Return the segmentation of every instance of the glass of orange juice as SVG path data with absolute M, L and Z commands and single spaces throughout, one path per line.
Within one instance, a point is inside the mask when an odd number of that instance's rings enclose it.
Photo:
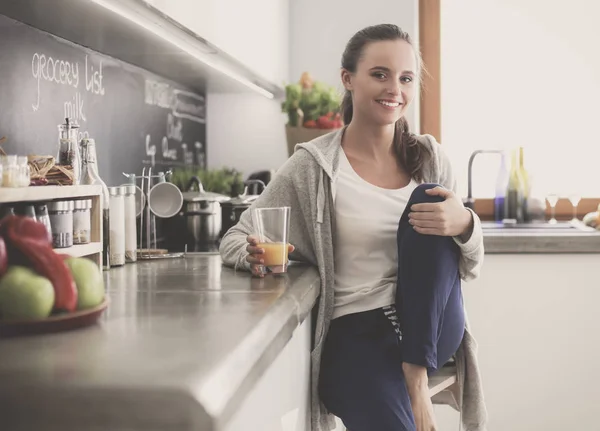
M 290 216 L 290 207 L 278 207 L 276 208 L 254 208 L 252 211 L 252 217 L 253 225 L 258 241 L 258 246 L 264 250 L 264 254 L 262 256 L 264 260 L 264 266 L 269 268 L 273 273 L 287 273 L 288 259 L 289 230 Z

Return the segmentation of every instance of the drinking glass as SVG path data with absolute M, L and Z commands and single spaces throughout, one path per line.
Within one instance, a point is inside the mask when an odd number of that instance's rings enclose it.
M 569 195 L 569 201 L 571 202 L 573 209 L 573 215 L 572 222 L 576 222 L 578 221 L 577 212 L 577 207 L 581 200 L 581 196 L 575 193 Z
M 272 273 L 287 273 L 288 259 L 289 234 L 290 214 L 291 207 L 279 207 L 277 208 L 254 208 L 252 211 L 252 218 L 255 234 L 258 240 L 258 247 L 264 250 L 262 257 L 264 261 L 264 266 L 268 268 Z
M 549 194 L 545 197 L 551 209 L 551 218 L 549 221 L 550 224 L 556 224 L 557 222 L 556 218 L 555 217 L 555 208 L 557 203 L 560 197 L 556 194 Z

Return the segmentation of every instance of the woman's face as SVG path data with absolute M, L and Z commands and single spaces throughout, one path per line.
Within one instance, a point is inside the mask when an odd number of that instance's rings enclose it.
M 378 41 L 367 44 L 363 49 L 362 55 L 357 64 L 356 71 L 353 75 L 346 70 L 342 70 L 342 80 L 346 89 L 352 92 L 353 100 L 353 118 L 360 118 L 378 125 L 386 125 L 393 124 L 404 115 L 408 107 L 414 98 L 417 90 L 417 60 L 413 47 L 408 43 L 402 40 Z

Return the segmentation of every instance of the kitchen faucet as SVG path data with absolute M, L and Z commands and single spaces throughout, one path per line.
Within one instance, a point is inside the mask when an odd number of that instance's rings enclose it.
M 463 202 L 466 208 L 474 209 L 475 200 L 472 193 L 472 167 L 475 157 L 479 154 L 485 153 L 492 154 L 503 154 L 503 150 L 475 150 L 470 156 L 468 164 L 468 194 L 466 200 Z

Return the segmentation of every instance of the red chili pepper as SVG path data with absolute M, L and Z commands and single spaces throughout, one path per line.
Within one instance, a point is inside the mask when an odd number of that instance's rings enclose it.
M 6 245 L 4 240 L 1 236 L 0 239 L 0 278 L 5 274 L 8 268 L 8 255 Z
M 61 256 L 55 253 L 48 239 L 47 232 L 44 225 L 28 217 L 18 216 L 9 216 L 0 222 L 0 235 L 4 237 L 9 249 L 15 249 L 38 274 L 49 279 L 54 287 L 55 295 L 54 310 L 75 311 L 78 299 L 76 285 L 69 269 Z

